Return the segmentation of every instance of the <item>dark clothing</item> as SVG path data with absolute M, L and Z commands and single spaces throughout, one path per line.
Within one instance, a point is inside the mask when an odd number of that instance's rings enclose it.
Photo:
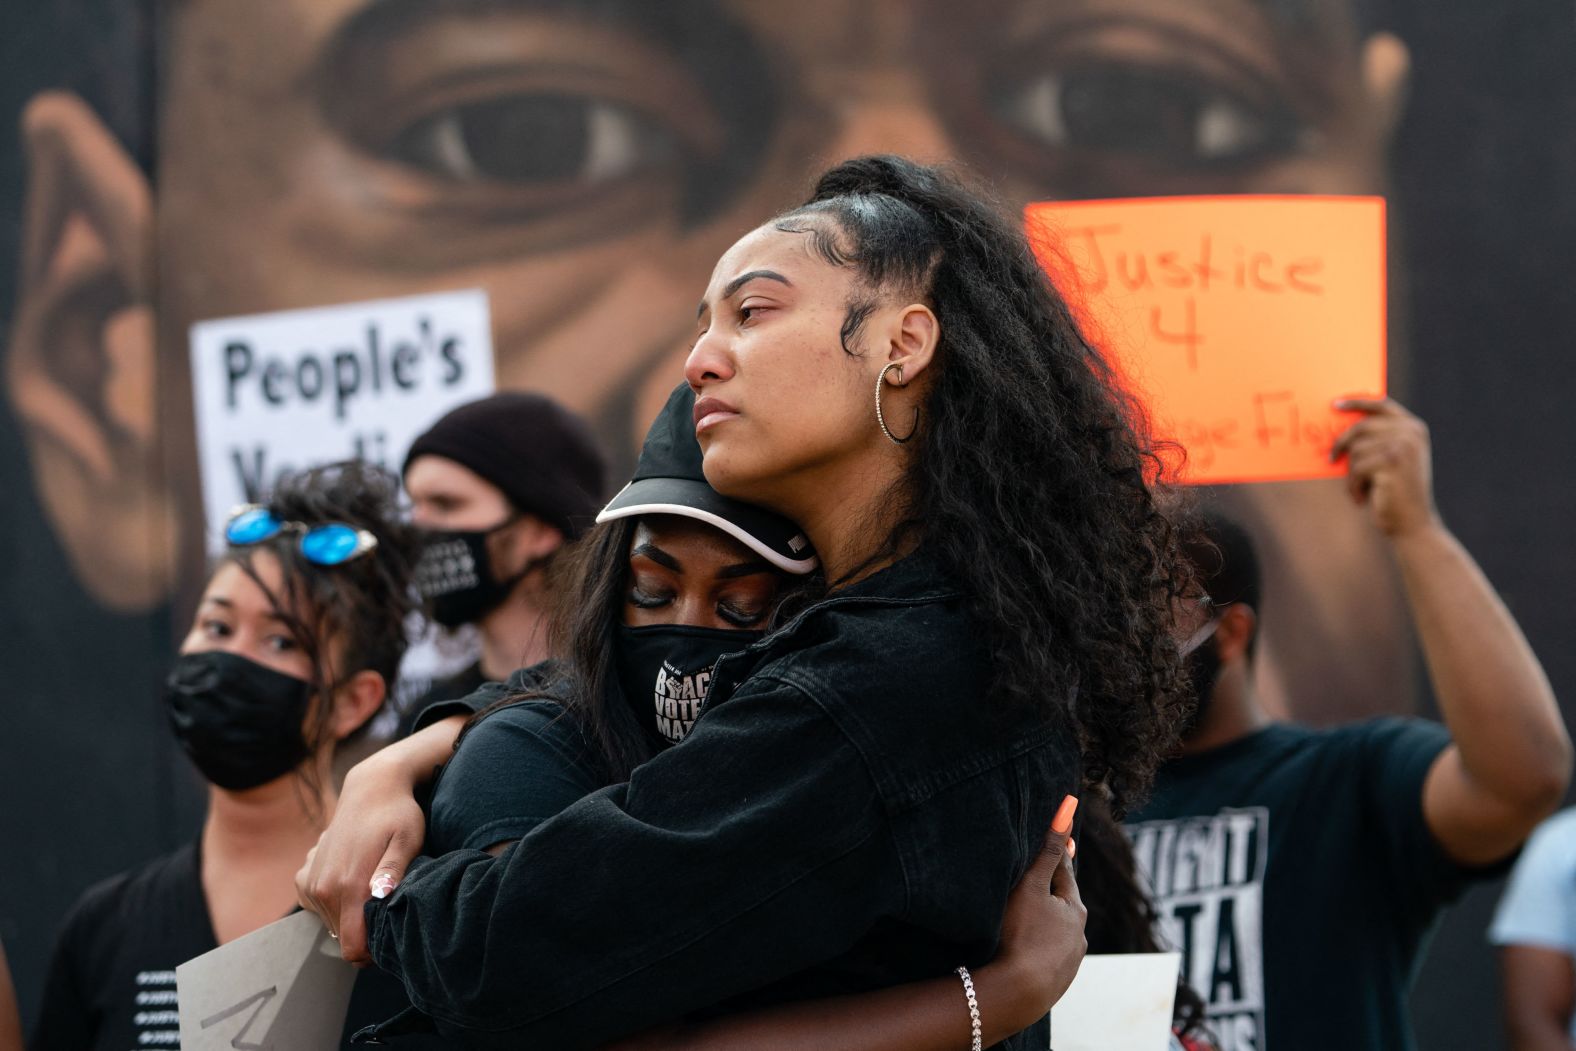
M 688 739 L 638 768 L 629 783 L 597 791 L 541 825 L 497 859 L 473 851 L 417 861 L 392 897 L 368 904 L 369 946 L 379 964 L 402 976 L 416 1005 L 478 1047 L 587 1047 L 722 1003 L 733 1010 L 930 978 L 991 959 L 1007 895 L 1038 850 L 1058 803 L 1079 781 L 1074 734 L 1044 713 L 996 713 L 986 653 L 956 589 L 916 556 L 810 607 L 770 637 L 717 663 L 705 709 Z M 1044 1020 L 1002 1047 L 1043 1049 L 1049 1042 Z
M 1171 761 L 1161 768 L 1151 801 L 1128 819 L 1138 867 L 1148 878 L 1166 937 L 1184 955 L 1184 975 L 1204 998 L 1222 1051 L 1294 1051 L 1330 1048 L 1400 1051 L 1414 1047 L 1404 1003 L 1424 942 L 1442 907 L 1457 896 L 1474 873 L 1450 860 L 1428 829 L 1422 809 L 1422 785 L 1431 765 L 1451 739 L 1441 725 L 1415 720 L 1383 719 L 1322 732 L 1278 724 L 1208 752 Z
M 482 716 L 467 728 L 454 756 L 438 771 L 423 808 L 428 816 L 424 853 L 437 857 L 456 850 L 482 850 L 520 838 L 536 826 L 607 783 L 601 764 L 573 718 L 561 705 L 545 696 L 561 665 L 550 660 L 514 673 L 506 683 L 488 682 L 468 696 L 436 703 L 416 716 L 416 731 L 452 715 Z M 437 1033 L 433 1021 L 412 1006 L 401 1013 L 354 1035 L 357 1044 L 392 1043 L 407 1047 L 410 1035 Z
M 496 686 L 501 684 L 488 683 L 479 660 L 451 676 L 433 681 L 427 690 L 405 708 L 398 736 L 406 736 L 437 720 L 428 716 L 428 712 L 441 711 L 446 703 L 469 697 L 485 686 Z M 455 714 L 452 710 L 444 714 Z
M 553 658 L 532 666 L 515 671 L 506 682 L 487 681 L 478 683 L 461 694 L 448 694 L 422 702 L 424 706 L 415 708 L 411 732 L 418 732 L 446 718 L 456 715 L 475 715 L 500 702 L 538 692 L 559 673 L 560 663 Z M 479 663 L 473 668 L 478 679 L 481 674 Z
M 36 1027 L 27 1045 L 30 1051 L 125 1051 L 136 1048 L 178 1048 L 180 1042 L 175 970 L 179 964 L 218 947 L 201 884 L 199 849 L 191 844 L 131 872 L 112 877 L 87 891 L 67 916 L 57 940 Z M 399 1011 L 409 1003 L 396 980 L 378 972 L 368 970 L 357 977 L 341 1045 L 349 1047 L 349 1035 L 366 1024 Z M 414 1049 L 450 1046 L 434 1037 L 402 1045 Z
M 488 713 L 467 730 L 462 745 L 441 772 L 432 787 L 425 853 L 436 856 L 459 850 L 483 850 L 502 842 L 520 839 L 537 826 L 604 785 L 593 754 L 575 722 L 561 706 L 549 700 L 525 700 Z
M 141 1047 L 173 1048 L 180 1045 L 174 970 L 178 964 L 214 948 L 216 943 L 200 882 L 196 848 L 188 845 L 131 873 L 120 874 L 89 889 L 68 914 L 56 942 L 37 1024 L 28 1043 L 29 1051 L 121 1051 Z

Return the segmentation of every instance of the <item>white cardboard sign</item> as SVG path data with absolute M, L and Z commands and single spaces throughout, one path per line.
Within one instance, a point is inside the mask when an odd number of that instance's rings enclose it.
M 337 1051 L 357 970 L 340 958 L 338 947 L 317 915 L 300 911 L 178 966 L 176 972 L 181 1049 L 185 1051 L 232 1051 L 238 1047 L 276 1051 Z
M 219 533 L 233 508 L 267 493 L 282 471 L 359 457 L 397 471 L 412 440 L 450 409 L 493 392 L 494 374 L 488 301 L 484 291 L 468 290 L 205 321 L 192 325 L 190 341 L 197 442 L 210 551 L 222 546 Z
M 1071 986 L 1051 1012 L 1051 1051 L 1166 1051 L 1171 1045 L 1171 1030 L 1180 957 L 1176 952 L 1151 954 L 1093 955 L 1085 957 Z

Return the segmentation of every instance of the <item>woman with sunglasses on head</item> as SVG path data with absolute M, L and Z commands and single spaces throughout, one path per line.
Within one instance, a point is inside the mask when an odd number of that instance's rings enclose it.
M 281 481 L 266 505 L 242 509 L 226 525 L 227 544 L 203 591 L 196 614 L 167 680 L 165 698 L 170 726 L 209 788 L 207 814 L 196 843 L 94 886 L 80 899 L 62 926 L 47 982 L 31 1051 L 125 1051 L 126 1047 L 174 1046 L 179 1042 L 175 966 L 283 917 L 296 906 L 292 877 L 334 810 L 332 766 L 336 751 L 357 737 L 383 705 L 406 647 L 405 618 L 412 609 L 410 568 L 414 535 L 399 519 L 393 476 L 357 462 L 298 473 Z M 371 1016 L 400 1002 L 387 983 L 358 983 L 357 994 Z
M 634 479 L 609 505 L 584 540 L 566 553 L 560 572 L 553 650 L 563 655 L 459 701 L 440 703 L 421 713 L 417 734 L 350 771 L 335 826 L 362 840 L 379 891 L 394 886 L 414 852 L 389 854 L 389 842 L 425 839 L 424 852 L 435 856 L 458 850 L 497 852 L 598 787 L 627 780 L 638 765 L 686 737 L 711 668 L 721 656 L 758 642 L 781 601 L 801 589 L 818 562 L 799 528 L 782 517 L 720 496 L 705 483 L 693 427 L 694 393 L 680 386 L 647 436 Z M 646 1051 L 678 1047 L 697 1051 L 821 1047 L 856 1038 L 867 1051 L 948 1051 L 969 1039 L 968 1015 L 958 1015 L 959 980 L 951 974 L 876 995 L 741 1015 L 647 1033 L 630 1045 Z M 1069 865 L 1064 864 L 1065 826 L 1009 899 L 1003 944 L 993 960 L 972 975 L 992 1040 L 1010 1035 L 1038 1019 L 1066 988 L 1083 954 L 1082 910 Z M 446 752 L 460 723 L 466 728 L 431 789 L 426 823 L 401 805 Z M 413 1010 L 367 1034 L 382 1042 L 431 1027 L 429 1021 Z
M 722 494 L 768 508 L 800 524 L 822 560 L 829 592 L 751 648 L 718 661 L 701 716 L 684 742 L 536 828 L 499 857 L 462 852 L 414 864 L 393 894 L 363 906 L 366 872 L 308 875 L 306 899 L 338 928 L 346 955 L 395 969 L 418 1005 L 478 1046 L 585 1046 L 694 1009 L 742 1007 L 892 986 L 990 958 L 1008 892 L 1034 856 L 1062 798 L 1082 787 L 1111 794 L 1118 811 L 1141 791 L 1174 741 L 1187 701 L 1171 610 L 1190 590 L 1174 527 L 1149 479 L 1161 469 L 1102 358 L 1086 342 L 1013 221 L 940 172 L 891 157 L 844 163 L 825 175 L 810 202 L 745 236 L 720 259 L 700 308 L 698 339 L 686 365 L 707 480 Z M 1011 1048 L 1047 1047 L 1047 1023 L 1002 1042 Z

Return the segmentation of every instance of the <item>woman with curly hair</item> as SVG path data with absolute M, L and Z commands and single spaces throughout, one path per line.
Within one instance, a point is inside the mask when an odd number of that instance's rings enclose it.
M 291 877 L 327 822 L 335 805 L 333 766 L 336 755 L 358 742 L 387 697 L 407 645 L 405 619 L 412 610 L 413 531 L 400 518 L 397 483 L 388 472 L 354 461 L 286 476 L 264 503 L 241 509 L 226 523 L 225 543 L 167 679 L 165 697 L 169 726 L 207 786 L 207 814 L 196 840 L 137 869 L 110 878 L 86 891 L 61 926 L 30 1048 L 34 1051 L 95 1051 L 178 1044 L 176 966 L 285 916 L 296 906 Z M 403 993 L 382 975 L 357 983 L 351 1024 L 374 1020 L 401 1006 Z
M 1173 742 L 1185 701 L 1171 608 L 1189 589 L 1174 529 L 1150 481 L 1160 466 L 1098 353 L 1087 344 L 1014 223 L 944 173 L 894 158 L 868 158 L 833 168 L 807 204 L 746 235 L 720 259 L 700 309 L 698 337 L 686 367 L 707 480 L 720 492 L 797 521 L 822 559 L 827 590 L 756 644 L 715 664 L 702 714 L 684 741 L 542 824 L 500 855 L 463 851 L 415 863 L 396 890 L 363 908 L 369 873 L 323 860 L 301 878 L 304 899 L 340 935 L 347 957 L 373 960 L 401 977 L 415 1004 L 471 1046 L 589 1046 L 685 1015 L 881 988 L 947 973 L 990 958 L 1006 899 L 1067 793 L 1093 787 L 1121 806 L 1143 788 Z M 1044 1020 L 1000 1046 L 1047 1047 Z

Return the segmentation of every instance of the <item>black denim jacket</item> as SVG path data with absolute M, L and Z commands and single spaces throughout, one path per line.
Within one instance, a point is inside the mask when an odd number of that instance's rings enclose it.
M 993 956 L 1006 897 L 1038 849 L 1058 803 L 1077 783 L 1077 751 L 1070 729 L 1047 715 L 993 713 L 985 651 L 956 590 L 924 557 L 915 555 L 815 605 L 751 648 L 719 661 L 703 715 L 686 741 L 640 766 L 629 781 L 584 798 L 497 858 L 471 851 L 416 861 L 393 896 L 367 906 L 370 951 L 379 965 L 402 978 L 414 1004 L 466 1047 L 585 1048 L 710 1008 L 739 1009 L 810 996 L 855 992 L 948 974 L 958 964 L 978 966 Z M 1042 1050 L 1049 1044 L 1045 1020 L 1001 1047 Z

